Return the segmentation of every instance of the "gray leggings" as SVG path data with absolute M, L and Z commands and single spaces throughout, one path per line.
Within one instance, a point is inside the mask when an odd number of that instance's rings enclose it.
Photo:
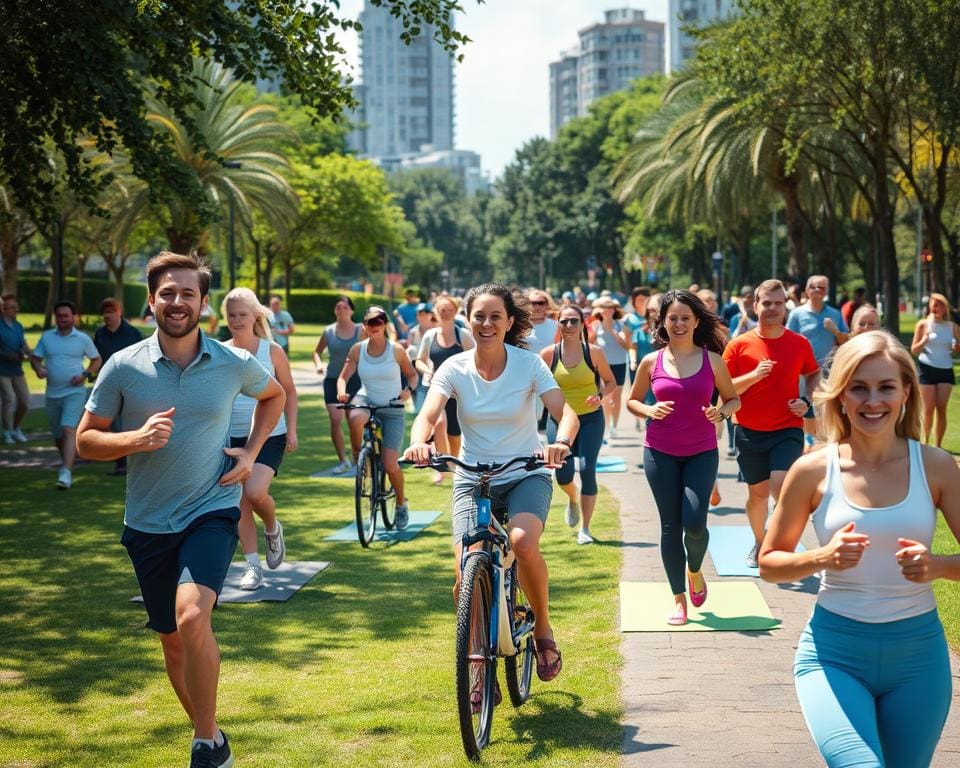
M 685 564 L 693 573 L 700 570 L 708 545 L 707 515 L 710 497 L 718 469 L 718 452 L 716 448 L 690 456 L 675 456 L 647 447 L 644 450 L 644 471 L 657 504 L 661 522 L 661 555 L 672 593 L 676 595 L 685 593 Z

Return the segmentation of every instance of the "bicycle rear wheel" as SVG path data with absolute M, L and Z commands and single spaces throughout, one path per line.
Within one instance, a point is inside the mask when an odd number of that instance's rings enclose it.
M 481 751 L 489 742 L 494 706 L 494 693 L 496 682 L 496 650 L 490 645 L 490 621 L 492 601 L 492 582 L 487 560 L 483 556 L 475 555 L 468 558 L 462 575 L 456 625 L 456 686 L 459 720 L 463 746 L 468 757 L 473 760 L 479 759 Z
M 378 463 L 379 473 L 378 487 L 379 491 L 379 502 L 381 517 L 386 530 L 393 530 L 395 525 L 396 509 L 396 493 L 389 481 L 382 463 Z
M 376 529 L 377 498 L 378 494 L 377 479 L 375 467 L 375 458 L 369 446 L 364 446 L 359 453 L 356 466 L 355 497 L 355 509 L 358 534 L 361 545 L 366 548 L 374 538 Z
M 516 707 L 520 706 L 529 698 L 535 660 L 533 633 L 531 632 L 522 642 L 519 652 L 514 656 L 505 657 L 504 662 L 506 683 L 512 704 Z M 517 579 L 517 565 L 515 561 L 509 570 L 510 588 L 509 604 L 513 606 L 514 615 L 513 626 L 515 630 L 533 615 Z

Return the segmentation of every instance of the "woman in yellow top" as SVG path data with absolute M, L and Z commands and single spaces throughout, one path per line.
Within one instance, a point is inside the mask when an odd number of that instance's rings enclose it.
M 603 399 L 611 395 L 618 385 L 602 348 L 588 342 L 584 316 L 579 307 L 573 304 L 562 307 L 559 313 L 560 342 L 543 349 L 539 354 L 551 370 L 567 402 L 578 416 L 580 426 L 578 434 L 562 467 L 556 471 L 557 482 L 569 499 L 565 516 L 567 524 L 573 527 L 583 518 L 577 537 L 577 544 L 593 543 L 589 528 L 597 498 L 596 465 L 604 434 Z M 579 495 L 574 480 L 574 457 L 579 457 L 581 484 Z M 557 423 L 551 418 L 547 425 L 548 439 L 552 441 L 557 429 Z

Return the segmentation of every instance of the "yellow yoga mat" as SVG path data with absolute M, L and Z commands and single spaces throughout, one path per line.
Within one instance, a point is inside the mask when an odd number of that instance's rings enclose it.
M 708 582 L 708 599 L 702 607 L 694 608 L 688 599 L 688 624 L 681 626 L 670 626 L 665 621 L 674 609 L 674 601 L 668 584 L 663 582 L 620 582 L 621 632 L 758 631 L 780 628 L 780 622 L 773 617 L 757 585 L 751 582 Z

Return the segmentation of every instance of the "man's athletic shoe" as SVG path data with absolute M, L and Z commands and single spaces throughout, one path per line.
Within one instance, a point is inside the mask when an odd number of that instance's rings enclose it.
M 349 459 L 345 459 L 332 469 L 332 473 L 338 475 L 343 474 L 350 471 L 354 467 Z
M 230 768 L 234 763 L 226 733 L 221 730 L 220 733 L 223 737 L 223 743 L 218 747 L 212 748 L 206 744 L 198 743 L 194 745 L 191 755 L 190 768 Z
M 240 582 L 240 589 L 250 591 L 259 589 L 262 585 L 263 581 L 262 570 L 262 566 L 259 564 L 248 563 Z
M 265 532 L 266 544 L 266 562 L 269 569 L 276 569 L 283 562 L 285 555 L 285 546 L 282 526 L 278 520 L 276 520 L 277 531 L 273 534 Z
M 11 434 L 14 440 L 21 443 L 25 443 L 28 442 L 28 439 L 22 431 L 22 429 L 18 427 L 11 432 Z
M 577 545 L 584 545 L 594 543 L 594 540 L 587 529 L 582 528 L 578 531 L 577 538 Z
M 70 488 L 72 484 L 72 474 L 70 470 L 64 467 L 59 470 L 56 487 L 61 490 L 66 490 Z
M 568 501 L 565 512 L 565 521 L 568 526 L 573 527 L 577 525 L 580 519 L 581 511 L 579 502 Z
M 403 530 L 409 525 L 409 513 L 407 504 L 396 505 L 395 525 L 398 530 Z
M 750 568 L 758 568 L 758 558 L 760 546 L 759 544 L 754 544 L 751 548 L 745 559 L 745 565 Z

